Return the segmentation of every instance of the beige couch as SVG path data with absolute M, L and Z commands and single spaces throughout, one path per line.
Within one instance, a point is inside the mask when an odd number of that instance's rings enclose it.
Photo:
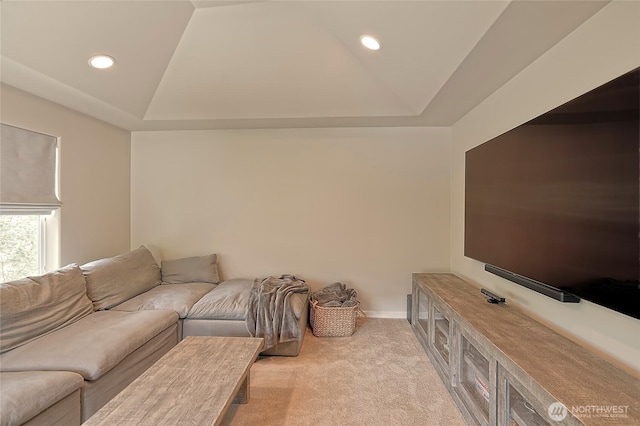
M 162 261 L 162 270 L 148 249 L 142 247 L 122 255 L 81 265 L 70 265 L 40 277 L 34 277 L 0 284 L 0 425 L 74 425 L 86 420 L 178 342 L 184 335 L 250 336 L 245 324 L 246 301 L 252 280 L 231 280 L 219 284 L 215 255 Z M 284 342 L 264 354 L 296 355 L 300 349 L 307 319 L 308 303 L 306 294 L 296 294 L 292 299 L 292 306 L 301 327 L 300 339 L 294 342 Z M 190 314 L 195 306 L 193 322 L 198 326 L 190 325 Z

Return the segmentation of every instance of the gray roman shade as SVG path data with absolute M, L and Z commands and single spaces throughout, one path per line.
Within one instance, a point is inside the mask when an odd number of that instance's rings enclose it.
M 54 209 L 58 208 L 61 204 L 55 194 L 56 160 L 57 138 L 8 125 L 0 124 L 0 214 L 48 214 Z

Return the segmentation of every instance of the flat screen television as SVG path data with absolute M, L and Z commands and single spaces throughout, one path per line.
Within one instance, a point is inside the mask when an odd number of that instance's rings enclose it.
M 487 270 L 562 301 L 587 300 L 640 320 L 640 123 L 640 67 L 483 144 L 466 152 L 465 177 L 465 230 L 464 255 L 486 264 Z

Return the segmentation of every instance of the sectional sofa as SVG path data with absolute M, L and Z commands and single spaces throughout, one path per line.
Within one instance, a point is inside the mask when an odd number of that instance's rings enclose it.
M 216 254 L 162 261 L 143 246 L 128 253 L 82 265 L 70 265 L 45 275 L 0 284 L 0 425 L 72 425 L 82 423 L 187 335 L 250 336 L 245 321 L 249 296 L 253 279 L 235 279 L 219 282 Z M 295 340 L 282 342 L 264 351 L 263 355 L 297 355 L 302 344 L 308 313 L 308 293 L 297 293 L 290 296 L 290 307 L 298 321 L 299 335 Z

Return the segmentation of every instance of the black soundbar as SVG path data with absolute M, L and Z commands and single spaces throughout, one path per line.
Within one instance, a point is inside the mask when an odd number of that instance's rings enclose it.
M 547 296 L 563 303 L 578 303 L 581 299 L 573 294 L 564 291 L 559 289 L 523 276 L 518 275 L 506 270 L 494 266 L 489 264 L 485 264 L 485 270 L 496 275 Z

